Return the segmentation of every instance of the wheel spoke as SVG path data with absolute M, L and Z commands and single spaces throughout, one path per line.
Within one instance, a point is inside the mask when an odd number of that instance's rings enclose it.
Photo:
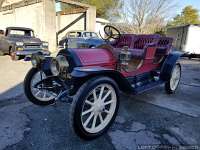
M 84 125 L 86 128 L 88 124 L 94 115 L 93 111 L 84 123 Z
M 46 98 L 47 93 L 48 92 L 44 91 L 43 98 Z
M 104 90 L 105 87 L 103 85 L 101 88 L 100 94 L 98 98 L 100 100 L 102 97 Z
M 96 126 L 97 115 L 95 115 L 93 119 L 92 128 L 93 130 Z
M 104 122 L 103 121 L 103 119 L 101 113 L 99 113 L 100 123 Z
M 83 112 L 82 111 L 82 116 L 83 116 L 93 111 L 93 107 L 89 109 Z
M 97 101 L 96 89 L 95 88 L 93 92 L 94 102 Z
M 104 111 L 105 113 L 110 114 L 110 111 L 105 109 Z
M 35 95 L 36 96 L 38 96 L 39 92 L 40 94 L 40 89 Z
M 113 102 L 112 98 L 111 100 L 104 103 L 103 105 L 105 106 L 111 104 Z
M 110 95 L 112 91 L 110 89 L 104 97 L 103 97 L 102 101 L 106 101 L 104 100 Z
M 85 103 L 88 104 L 92 106 L 94 103 L 90 102 L 92 101 L 86 100 Z

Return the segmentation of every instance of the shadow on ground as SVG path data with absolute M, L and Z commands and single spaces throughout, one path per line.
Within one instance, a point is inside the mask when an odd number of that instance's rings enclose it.
M 14 99 L 19 96 L 23 95 L 24 91 L 23 86 L 23 82 L 16 85 L 17 86 L 12 87 L 4 92 L 0 93 L 0 102 L 7 100 Z

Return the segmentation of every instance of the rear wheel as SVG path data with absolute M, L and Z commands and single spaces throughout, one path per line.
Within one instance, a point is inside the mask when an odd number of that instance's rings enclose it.
M 24 88 L 25 94 L 29 100 L 33 103 L 37 105 L 48 105 L 54 103 L 55 101 L 56 95 L 57 97 L 56 93 L 54 93 L 45 89 L 42 89 L 42 86 L 44 85 L 38 85 L 38 87 L 36 87 L 34 86 L 42 80 L 46 78 L 46 77 L 45 73 L 41 71 L 36 68 L 32 68 L 28 73 L 25 78 L 24 83 Z
M 88 81 L 80 87 L 80 88 L 75 96 L 74 95 L 74 100 L 73 100 L 70 114 L 72 127 L 77 135 L 84 139 L 89 140 L 96 138 L 106 132 L 113 122 L 117 114 L 117 113 L 119 106 L 119 97 L 118 95 L 119 91 L 117 85 L 112 79 L 105 77 L 97 77 L 99 78 L 94 78 Z
M 173 69 L 171 77 L 169 81 L 167 83 L 166 81 L 165 88 L 166 92 L 169 94 L 175 93 L 176 89 L 177 90 L 181 77 L 181 68 L 180 64 L 176 64 L 174 68 Z

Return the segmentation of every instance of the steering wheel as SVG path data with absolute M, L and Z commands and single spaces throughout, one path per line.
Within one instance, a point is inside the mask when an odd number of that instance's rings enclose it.
M 121 36 L 121 35 L 120 31 L 116 28 L 110 25 L 106 25 L 104 28 L 104 32 L 106 36 L 106 38 L 103 38 L 101 35 L 100 33 L 100 35 L 102 39 L 107 41 L 111 39 L 115 39 L 115 40 L 120 38 Z

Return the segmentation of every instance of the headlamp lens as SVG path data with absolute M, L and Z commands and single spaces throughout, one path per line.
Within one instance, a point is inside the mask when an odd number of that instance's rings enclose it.
M 58 56 L 57 57 L 52 59 L 51 67 L 51 71 L 54 76 L 57 76 L 64 73 L 65 71 L 66 73 L 66 71 L 69 66 L 69 64 L 65 57 L 65 56 L 60 55 Z
M 60 67 L 58 61 L 57 62 L 56 58 L 54 58 L 52 59 L 51 68 L 50 67 L 51 71 L 54 76 L 58 76 L 60 72 Z
M 38 64 L 36 59 L 31 59 L 32 66 L 35 68 L 36 68 Z
M 25 44 L 22 42 L 16 42 L 16 45 L 19 46 L 23 46 Z

